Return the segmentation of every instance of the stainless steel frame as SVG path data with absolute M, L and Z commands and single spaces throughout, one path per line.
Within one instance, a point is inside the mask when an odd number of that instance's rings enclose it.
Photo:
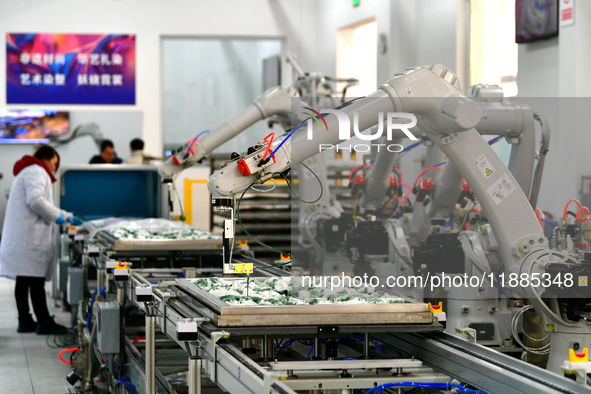
M 222 246 L 222 239 L 184 240 L 136 240 L 118 239 L 106 231 L 100 231 L 97 235 L 101 241 L 103 241 L 108 245 L 110 249 L 116 252 L 126 252 L 135 251 L 139 252 L 146 251 L 159 251 L 163 250 L 170 251 L 190 251 L 213 250 L 221 252 Z
M 432 324 L 433 316 L 428 310 L 428 304 L 412 303 L 369 305 L 308 305 L 286 306 L 232 306 L 200 288 L 190 281 L 185 279 L 175 279 L 176 284 L 197 301 L 210 309 L 202 311 L 219 327 L 272 326 L 279 326 L 334 325 L 345 325 L 364 324 L 368 325 L 381 324 Z
M 489 394 L 521 393 L 525 394 L 536 393 L 559 393 L 576 394 L 591 393 L 591 388 L 577 383 L 554 373 L 490 349 L 481 345 L 471 343 L 444 333 L 432 334 L 420 334 L 400 333 L 390 334 L 385 333 L 374 335 L 378 340 L 396 347 L 406 353 L 412 354 L 437 370 L 461 380 L 470 383 Z

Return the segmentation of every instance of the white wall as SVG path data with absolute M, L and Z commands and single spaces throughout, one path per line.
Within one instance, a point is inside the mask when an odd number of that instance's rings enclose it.
M 228 40 L 210 39 L 165 38 L 162 45 L 163 69 L 163 112 L 164 148 L 175 149 L 205 130 L 212 130 L 243 111 L 263 91 L 263 59 L 281 54 L 281 40 L 241 39 Z M 272 131 L 282 134 L 281 128 L 270 130 L 265 122 L 260 121 L 248 128 L 238 135 L 215 149 L 213 153 L 241 152 L 252 143 L 263 138 Z
M 284 51 L 298 54 L 298 61 L 303 68 L 312 70 L 316 44 L 315 35 L 316 16 L 315 3 L 311 0 L 228 0 L 224 1 L 184 0 L 163 1 L 159 0 L 88 1 L 70 0 L 0 0 L 0 36 L 5 37 L 6 33 L 124 33 L 136 35 L 136 105 L 126 106 L 52 105 L 51 108 L 75 111 L 104 111 L 136 114 L 143 113 L 143 129 L 138 136 L 135 131 L 129 133 L 109 127 L 109 117 L 91 119 L 100 124 L 107 123 L 103 128 L 104 136 L 113 140 L 120 155 L 126 158 L 128 144 L 131 138 L 144 137 L 146 153 L 159 157 L 163 154 L 161 37 L 254 37 L 283 39 Z M 12 183 L 12 167 L 15 161 L 23 155 L 32 153 L 31 146 L 1 146 L 0 151 L 0 172 L 4 172 L 4 179 L 0 181 L 0 221 L 3 221 L 7 191 Z M 63 164 L 73 164 L 87 161 L 89 153 L 83 150 L 94 145 L 85 137 L 60 150 Z M 24 106 L 6 105 L 6 72 L 0 72 L 0 107 L 19 108 Z M 6 46 L 0 45 L 0 70 L 6 70 Z M 284 82 L 291 82 L 291 67 L 284 67 Z M 78 152 L 70 155 L 65 151 Z M 26 107 L 48 107 L 31 105 Z
M 322 16 L 317 28 L 317 70 L 331 76 L 336 74 L 336 30 L 372 18 L 376 19 L 378 35 L 385 34 L 387 39 L 387 53 L 381 53 L 378 49 L 377 74 L 377 85 L 381 85 L 396 74 L 403 72 L 405 68 L 440 63 L 455 71 L 457 67 L 457 44 L 457 30 L 467 30 L 462 26 L 467 20 L 458 20 L 458 8 L 462 3 L 457 0 L 421 0 L 361 1 L 359 7 L 353 7 L 350 3 L 337 0 L 323 0 L 318 2 L 318 14 Z M 401 162 L 405 177 L 405 183 L 413 182 L 421 169 L 420 157 L 425 155 L 425 147 L 418 147 Z M 402 145 L 407 146 L 412 143 L 405 139 Z M 465 65 L 461 70 L 466 71 Z
M 519 89 L 519 96 L 526 97 L 574 97 L 591 96 L 591 76 L 587 69 L 591 58 L 591 2 L 578 0 L 575 4 L 575 24 L 560 28 L 558 37 L 536 42 L 519 45 L 519 65 L 517 81 Z
M 591 133 L 588 126 L 588 115 L 591 110 L 591 75 L 589 68 L 591 57 L 591 2 L 580 0 L 575 2 L 575 25 L 560 28 L 559 36 L 548 40 L 519 45 L 519 66 L 517 80 L 519 92 L 518 96 L 524 98 L 542 97 L 547 98 L 544 103 L 538 99 L 532 101 L 541 108 L 540 113 L 549 117 L 552 135 L 543 178 L 539 207 L 556 215 L 562 215 L 565 203 L 571 198 L 579 198 L 581 176 L 591 174 L 591 156 L 589 152 L 591 145 Z
M 348 3 L 337 0 L 324 0 L 317 3 L 318 14 L 322 16 L 317 28 L 318 35 L 317 56 L 318 71 L 331 75 L 336 73 L 335 55 L 336 45 L 336 30 L 370 18 L 376 18 L 378 34 L 385 34 L 387 38 L 387 53 L 378 53 L 378 72 L 377 81 L 379 85 L 407 67 L 439 63 L 456 70 L 456 40 L 457 0 L 415 0 L 411 2 L 403 0 L 381 1 L 361 1 L 359 7 L 353 7 Z
M 284 38 L 287 51 L 298 53 L 301 66 L 307 69 L 311 69 L 315 45 L 315 2 L 308 0 L 293 1 L 285 0 L 228 0 L 224 1 L 182 0 L 165 1 L 157 0 L 134 0 L 93 2 L 74 0 L 26 0 L 22 1 L 0 0 L 0 33 L 4 38 L 6 33 L 28 32 L 83 33 L 121 33 L 136 34 L 136 106 L 107 106 L 119 111 L 138 110 L 144 112 L 144 126 L 143 135 L 148 153 L 159 157 L 162 153 L 161 60 L 161 36 L 194 36 L 261 37 Z M 0 106 L 6 106 L 6 72 L 0 72 Z M 6 51 L 4 44 L 0 50 L 0 70 L 5 70 Z M 97 106 L 74 106 L 81 109 L 93 108 Z M 72 106 L 53 107 L 70 109 Z
M 136 106 L 62 106 L 57 109 L 78 110 L 141 111 L 143 115 L 143 135 L 148 153 L 159 156 L 162 152 L 161 38 L 165 36 L 238 37 L 260 37 L 284 39 L 284 51 L 296 53 L 303 70 L 315 70 L 331 75 L 335 74 L 336 29 L 373 17 L 378 23 L 378 34 L 386 33 L 388 49 L 386 54 L 378 54 L 378 85 L 406 67 L 439 62 L 453 69 L 460 69 L 456 44 L 462 21 L 456 17 L 462 0 L 365 0 L 356 8 L 350 2 L 337 0 L 236 0 L 216 1 L 194 0 L 130 0 L 94 2 L 75 0 L 0 0 L 0 32 L 3 37 L 10 32 L 113 33 L 129 33 L 137 35 Z M 588 70 L 591 59 L 591 1 L 578 0 L 575 5 L 575 25 L 561 29 L 559 37 L 546 41 L 520 45 L 518 83 L 520 97 L 572 97 L 591 96 L 591 74 Z M 561 210 L 559 202 L 577 195 L 580 176 L 591 172 L 587 149 L 591 144 L 591 134 L 583 123 L 571 128 L 555 122 L 540 204 L 541 208 L 556 213 Z M 0 106 L 6 106 L 6 73 L 0 72 Z M 4 163 L 11 160 L 6 149 L 2 148 L 0 162 L 6 175 L 11 170 Z M 0 48 L 0 70 L 5 70 L 5 45 Z M 18 147 L 12 156 L 20 157 L 23 147 Z M 291 80 L 290 72 L 285 72 L 284 83 Z M 562 186 L 558 191 L 553 187 L 558 180 Z M 583 115 L 590 111 L 581 109 Z

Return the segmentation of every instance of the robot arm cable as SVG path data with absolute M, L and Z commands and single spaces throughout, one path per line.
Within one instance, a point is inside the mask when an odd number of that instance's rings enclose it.
M 260 245 L 272 251 L 285 255 L 291 256 L 291 253 L 286 253 L 267 245 L 260 241 L 248 232 L 245 228 L 241 220 L 240 213 L 240 205 L 243 198 L 247 191 L 252 188 L 255 183 L 251 183 L 249 187 L 243 191 L 240 197 L 236 206 L 236 213 L 238 222 L 240 226 L 246 235 L 254 241 Z M 301 200 L 295 193 L 292 188 L 290 183 L 287 178 L 283 173 L 276 173 L 273 175 L 279 175 L 284 178 L 293 196 L 297 198 L 300 202 L 311 204 L 319 201 L 323 193 L 323 189 L 322 184 L 320 180 L 316 174 L 307 166 L 303 163 L 299 163 L 305 167 L 315 176 L 319 183 L 321 189 L 320 192 L 320 196 L 315 200 L 310 202 Z

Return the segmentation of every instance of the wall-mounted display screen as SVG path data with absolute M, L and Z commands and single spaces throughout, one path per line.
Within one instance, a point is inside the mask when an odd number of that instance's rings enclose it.
M 57 111 L 33 109 L 24 110 L 0 109 L 0 143 L 46 143 L 53 139 L 68 133 L 70 128 L 69 113 L 62 111 Z
M 551 37 L 558 35 L 558 4 L 557 0 L 516 0 L 515 5 L 515 15 L 516 24 L 515 26 L 516 36 L 515 43 L 523 43 Z
M 67 34 L 43 34 L 35 33 L 17 34 L 7 33 L 6 37 L 7 91 L 7 104 L 135 104 L 135 35 Z

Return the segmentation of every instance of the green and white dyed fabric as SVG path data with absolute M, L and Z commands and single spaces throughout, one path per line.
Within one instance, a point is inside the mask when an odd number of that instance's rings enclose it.
M 242 305 L 246 306 L 263 305 L 349 305 L 406 303 L 404 299 L 387 294 L 378 292 L 372 286 L 350 287 L 340 287 L 332 289 L 328 288 L 293 286 L 291 278 L 271 278 L 261 281 L 256 279 L 244 280 L 226 280 L 219 278 L 201 278 L 194 281 L 195 285 L 230 305 Z
M 220 239 L 219 235 L 214 234 L 197 228 L 167 229 L 163 230 L 132 228 L 119 228 L 107 230 L 109 233 L 115 237 L 122 240 L 127 240 L 131 239 L 136 240 L 192 240 L 215 239 Z

